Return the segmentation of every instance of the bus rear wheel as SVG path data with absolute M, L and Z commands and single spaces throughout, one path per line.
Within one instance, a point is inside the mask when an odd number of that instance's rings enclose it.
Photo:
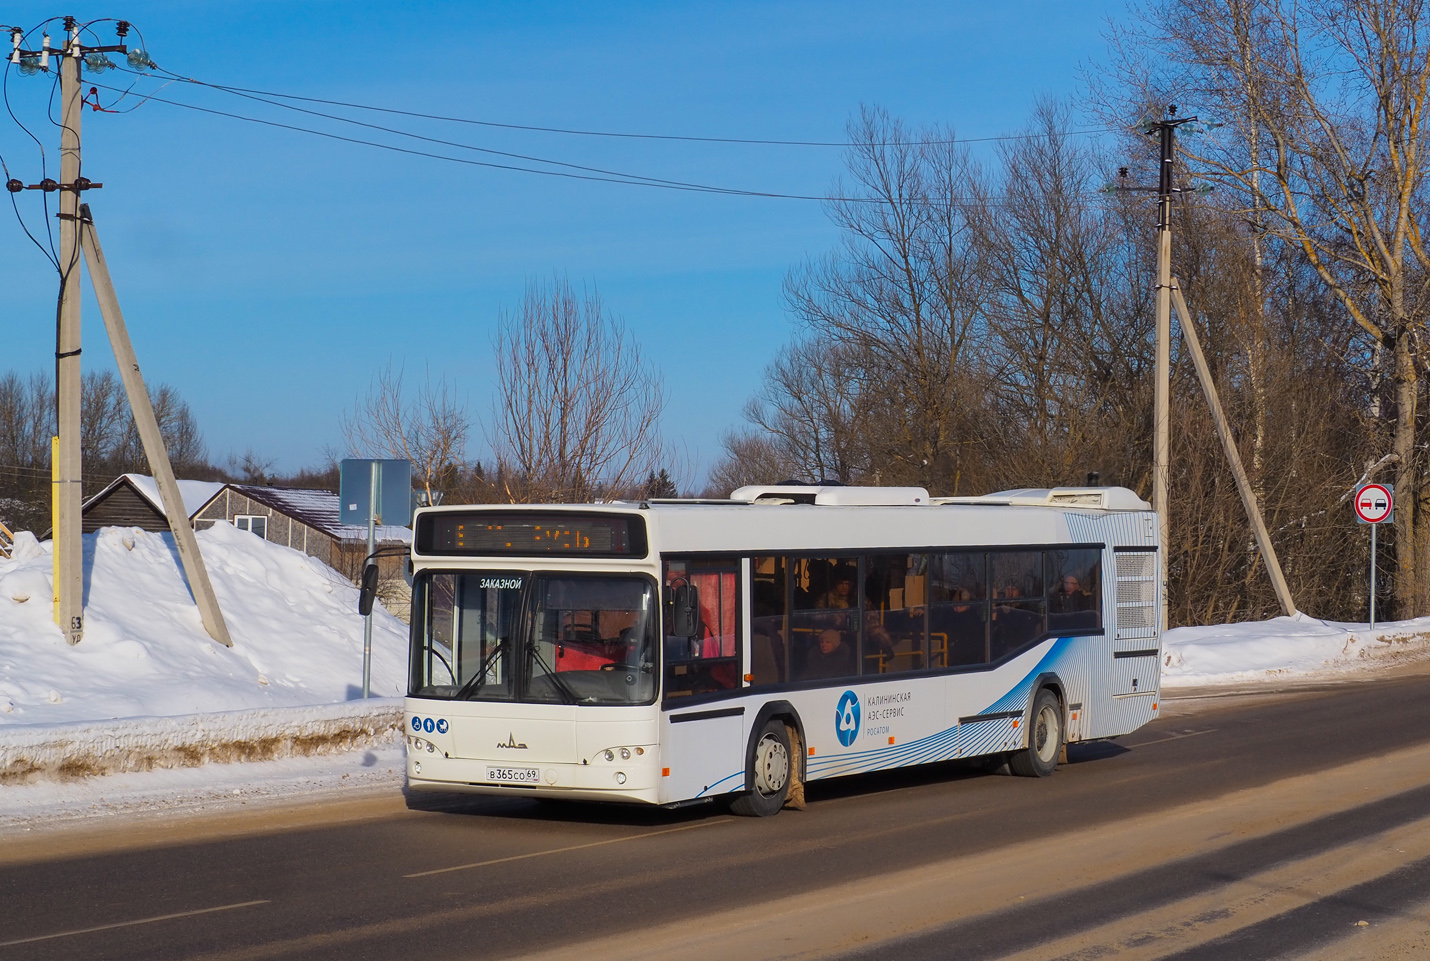
M 762 817 L 774 815 L 783 807 L 789 791 L 792 759 L 788 732 L 784 723 L 778 720 L 769 720 L 757 737 L 751 757 L 747 783 L 751 785 L 750 789 L 733 800 L 730 808 L 733 813 L 743 816 Z
M 1058 763 L 1063 744 L 1063 728 L 1061 706 L 1057 697 L 1050 689 L 1042 688 L 1035 698 L 1029 720 L 1027 747 L 1009 756 L 1009 768 L 1013 774 L 1026 777 L 1046 777 L 1053 773 Z

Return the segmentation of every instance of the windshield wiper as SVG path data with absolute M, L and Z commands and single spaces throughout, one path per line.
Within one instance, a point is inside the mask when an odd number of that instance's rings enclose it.
M 504 648 L 507 640 L 501 639 L 482 663 L 477 674 L 464 683 L 453 695 L 454 700 L 466 699 L 477 691 L 485 680 L 489 669 L 497 656 Z
M 531 648 L 533 654 L 554 686 L 562 695 L 567 704 L 578 704 L 578 699 L 565 683 L 549 665 L 539 651 L 539 643 L 534 639 Z

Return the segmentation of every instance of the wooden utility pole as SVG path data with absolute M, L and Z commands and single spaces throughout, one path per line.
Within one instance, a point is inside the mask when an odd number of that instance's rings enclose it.
M 57 458 L 54 472 L 52 545 L 54 552 L 56 621 L 70 644 L 77 644 L 83 636 L 81 405 L 81 336 L 79 251 L 76 219 L 80 192 L 81 160 L 81 108 L 80 72 L 83 54 L 77 22 L 71 16 L 64 21 L 67 36 L 59 64 L 62 115 L 61 128 L 61 180 L 59 186 L 59 265 L 61 274 L 55 359 L 56 371 L 57 442 L 54 448 Z
M 1297 610 L 1263 519 L 1251 484 L 1245 470 L 1228 421 L 1223 410 L 1194 326 L 1177 280 L 1172 278 L 1170 292 L 1177 310 L 1182 332 L 1188 346 L 1201 385 L 1256 540 L 1279 602 L 1287 616 L 1295 617 Z
M 197 604 L 206 631 L 215 640 L 231 648 L 232 643 L 203 561 L 167 453 L 166 447 L 135 354 L 87 204 L 80 206 L 80 241 L 86 264 L 140 437 L 157 486 L 191 591 Z

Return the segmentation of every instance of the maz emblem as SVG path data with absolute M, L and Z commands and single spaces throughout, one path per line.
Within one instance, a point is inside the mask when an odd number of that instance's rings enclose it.
M 528 745 L 523 742 L 516 742 L 514 739 L 514 733 L 509 733 L 508 741 L 504 743 L 498 742 L 496 748 L 515 749 L 528 749 Z

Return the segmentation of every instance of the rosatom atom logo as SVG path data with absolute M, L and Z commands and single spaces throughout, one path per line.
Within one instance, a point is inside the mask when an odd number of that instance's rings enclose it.
M 843 746 L 851 746 L 857 737 L 861 723 L 859 699 L 853 691 L 846 691 L 840 698 L 836 711 L 835 725 L 837 737 Z

